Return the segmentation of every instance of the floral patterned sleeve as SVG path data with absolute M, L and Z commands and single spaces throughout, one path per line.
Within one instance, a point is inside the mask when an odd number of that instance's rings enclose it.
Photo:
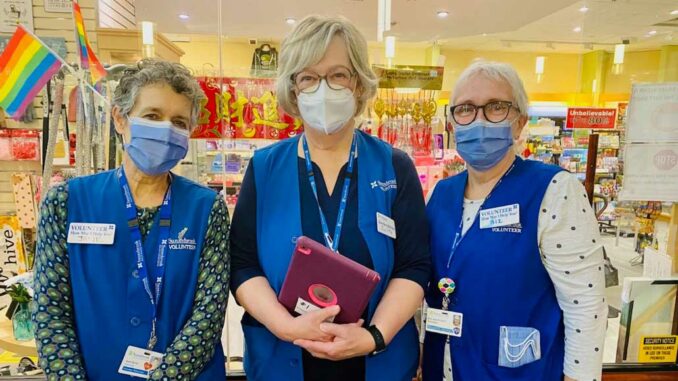
M 40 367 L 44 370 L 47 380 L 86 380 L 86 375 L 74 326 L 74 319 L 67 247 L 67 205 L 68 193 L 67 184 L 62 184 L 51 189 L 41 207 L 36 258 L 35 263 L 34 295 L 35 305 L 33 316 L 36 326 L 36 338 Z M 163 362 L 150 378 L 156 380 L 195 380 L 206 364 L 212 359 L 216 347 L 220 342 L 227 304 L 230 260 L 228 243 L 230 224 L 227 208 L 221 196 L 216 197 L 209 219 L 206 243 L 201 254 L 198 280 L 192 314 L 179 334 L 166 351 Z M 139 210 L 138 220 L 144 237 L 152 227 L 157 208 Z
M 205 244 L 201 255 L 200 272 L 194 300 L 192 315 L 167 350 L 162 364 L 151 376 L 151 380 L 195 380 L 199 375 L 204 367 L 213 357 L 216 346 L 220 344 L 226 313 L 229 285 L 230 264 L 229 243 L 230 222 L 227 207 L 222 196 L 217 196 L 209 218 Z
M 47 380 L 85 380 L 86 376 L 74 327 L 74 317 L 67 250 L 67 204 L 68 192 L 66 183 L 54 187 L 50 190 L 41 206 L 38 233 L 38 238 L 35 262 L 34 295 L 35 304 L 33 314 L 36 341 L 39 358 L 39 366 L 44 370 Z

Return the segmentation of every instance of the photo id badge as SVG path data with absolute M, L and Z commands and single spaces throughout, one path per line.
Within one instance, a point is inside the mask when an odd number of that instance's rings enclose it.
M 454 312 L 431 308 L 428 308 L 426 314 L 426 331 L 429 332 L 452 336 L 458 337 L 462 337 L 463 314 Z
M 67 240 L 68 243 L 73 244 L 84 244 L 107 245 L 112 245 L 114 241 L 116 226 L 115 224 L 89 223 L 82 223 L 72 222 L 69 226 L 69 230 Z
M 396 232 L 395 221 L 387 216 L 377 212 L 376 216 L 377 218 L 377 228 L 378 232 L 387 236 L 393 239 L 396 239 Z
M 484 229 L 498 227 L 520 224 L 520 209 L 519 204 L 514 204 L 483 210 L 480 211 L 480 229 Z
M 153 371 L 162 363 L 163 355 L 160 353 L 132 346 L 128 346 L 124 357 L 119 368 L 119 373 L 125 375 L 146 379 L 148 379 Z

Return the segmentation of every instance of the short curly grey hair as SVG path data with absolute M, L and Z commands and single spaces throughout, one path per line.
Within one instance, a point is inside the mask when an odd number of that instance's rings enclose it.
M 127 116 L 134 106 L 140 89 L 148 85 L 165 83 L 170 86 L 175 92 L 188 98 L 192 105 L 191 116 L 191 128 L 195 127 L 200 112 L 201 102 L 205 97 L 204 93 L 200 86 L 189 70 L 183 64 L 154 59 L 144 59 L 125 69 L 113 96 L 112 104 L 120 109 L 121 114 Z
M 355 26 L 348 19 L 341 17 L 308 16 L 301 21 L 283 41 L 279 61 L 277 84 L 277 91 L 278 101 L 284 111 L 293 116 L 300 117 L 294 92 L 294 83 L 291 79 L 293 75 L 306 68 L 319 62 L 323 57 L 334 36 L 338 35 L 345 41 L 351 63 L 359 78 L 357 106 L 355 116 L 361 114 L 365 109 L 367 102 L 375 96 L 377 92 L 378 79 L 369 64 L 368 46 L 364 37 Z
M 513 95 L 513 101 L 518 109 L 521 116 L 527 116 L 528 112 L 529 102 L 527 94 L 522 81 L 515 68 L 508 63 L 480 60 L 475 61 L 462 72 L 459 77 L 452 93 L 453 99 L 453 105 L 460 96 L 459 90 L 468 80 L 477 75 L 496 81 L 503 81 L 511 87 Z

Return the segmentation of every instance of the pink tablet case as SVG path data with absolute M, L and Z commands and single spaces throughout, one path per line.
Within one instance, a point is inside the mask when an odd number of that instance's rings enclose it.
M 278 300 L 295 316 L 299 315 L 295 310 L 301 299 L 306 302 L 322 308 L 337 304 L 341 307 L 340 313 L 335 317 L 334 322 L 342 324 L 356 322 L 361 318 L 380 279 L 378 273 L 340 254 L 335 253 L 325 246 L 307 237 L 298 237 L 296 246 Z

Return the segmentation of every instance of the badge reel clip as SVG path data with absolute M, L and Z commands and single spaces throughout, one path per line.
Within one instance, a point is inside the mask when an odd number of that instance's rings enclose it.
M 442 311 L 449 311 L 450 299 L 450 295 L 455 292 L 456 285 L 454 281 L 450 278 L 441 278 L 438 284 L 439 289 L 443 295 L 442 304 Z M 447 335 L 446 339 L 446 343 L 449 344 L 450 340 L 450 335 Z

